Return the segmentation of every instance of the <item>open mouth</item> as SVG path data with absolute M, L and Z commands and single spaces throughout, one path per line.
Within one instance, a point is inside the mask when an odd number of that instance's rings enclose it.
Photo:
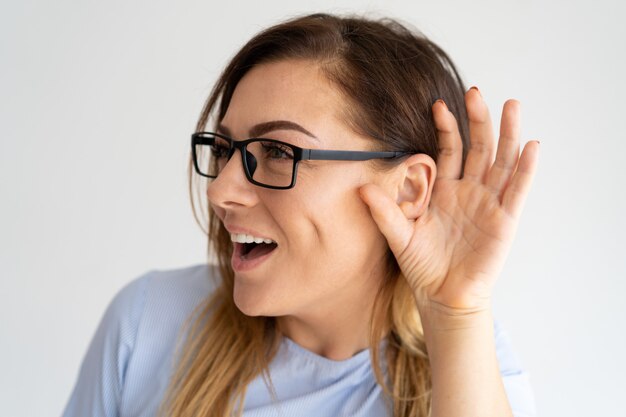
M 245 260 L 251 260 L 260 257 L 269 253 L 276 249 L 277 244 L 273 242 L 271 243 L 236 243 L 236 249 L 239 253 L 241 258 Z

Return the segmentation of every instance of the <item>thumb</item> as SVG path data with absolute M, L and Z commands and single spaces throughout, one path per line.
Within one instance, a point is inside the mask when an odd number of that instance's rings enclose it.
M 390 197 L 378 186 L 374 184 L 367 184 L 359 188 L 360 197 L 368 206 L 372 216 L 378 227 L 387 240 L 389 246 L 396 257 L 400 255 L 409 244 L 411 236 L 411 225 L 400 208 L 394 200 Z

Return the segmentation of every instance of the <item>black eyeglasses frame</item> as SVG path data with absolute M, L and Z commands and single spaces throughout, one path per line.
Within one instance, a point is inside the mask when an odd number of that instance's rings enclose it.
M 208 175 L 201 172 L 198 166 L 196 150 L 196 145 L 212 145 L 211 137 L 219 137 L 229 143 L 229 151 L 227 159 L 228 161 L 238 148 L 242 157 L 242 163 L 247 180 L 253 184 L 262 187 L 271 189 L 282 190 L 294 188 L 297 176 L 297 167 L 299 162 L 305 160 L 326 160 L 349 161 L 362 161 L 376 159 L 393 159 L 411 154 L 409 152 L 397 151 L 359 151 L 337 150 L 326 150 L 302 148 L 295 145 L 274 139 L 264 138 L 253 138 L 237 141 L 225 135 L 212 132 L 195 132 L 191 136 L 192 157 L 196 173 L 204 177 L 215 179 L 218 175 Z M 292 178 L 291 183 L 287 186 L 273 186 L 258 182 L 253 179 L 248 166 L 246 145 L 257 141 L 270 142 L 276 143 L 293 149 L 293 161 Z

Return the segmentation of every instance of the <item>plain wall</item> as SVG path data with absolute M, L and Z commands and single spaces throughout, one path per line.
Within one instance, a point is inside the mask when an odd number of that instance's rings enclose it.
M 307 1 L 219 2 L 209 1 L 27 1 L 1 2 L 0 21 L 0 415 L 8 417 L 59 416 L 69 396 L 85 351 L 108 302 L 123 285 L 149 269 L 175 268 L 206 261 L 206 240 L 192 217 L 186 178 L 189 137 L 206 96 L 225 62 L 255 32 L 286 17 L 311 11 L 365 12 L 401 18 L 415 25 L 451 55 L 467 85 L 478 85 L 490 108 L 496 133 L 504 100 L 515 97 L 522 103 L 522 141 L 541 139 L 539 167 L 507 262 L 493 297 L 495 312 L 531 376 L 541 416 L 596 416 L 620 414 L 624 385 L 626 259 L 624 255 L 626 152 L 624 121 L 626 12 L 619 1 L 472 1 Z

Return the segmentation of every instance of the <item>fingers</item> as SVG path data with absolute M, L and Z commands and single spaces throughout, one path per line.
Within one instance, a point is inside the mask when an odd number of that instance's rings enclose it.
M 525 200 L 531 186 L 537 166 L 539 150 L 539 141 L 528 141 L 525 145 L 518 163 L 517 169 L 503 195 L 502 203 L 504 210 L 517 219 L 521 214 Z
M 371 214 L 378 227 L 387 240 L 389 246 L 393 253 L 397 256 L 408 246 L 411 236 L 412 229 L 409 224 L 409 222 L 400 208 L 381 188 L 373 184 L 366 184 L 359 189 L 362 200 L 369 206 Z
M 507 100 L 504 105 L 501 119 L 500 130 L 500 135 L 495 162 L 489 171 L 486 182 L 487 187 L 497 194 L 500 202 L 505 188 L 515 169 L 517 164 L 519 153 L 520 123 L 520 103 L 516 100 Z
M 477 88 L 473 87 L 465 93 L 465 101 L 469 120 L 470 144 L 464 171 L 463 178 L 467 178 L 481 183 L 482 184 L 488 169 L 491 165 L 493 161 L 495 152 L 491 121 L 486 104 Z
M 437 100 L 433 106 L 433 116 L 436 127 L 438 131 L 439 149 L 439 153 L 437 163 L 437 179 L 441 178 L 446 179 L 459 179 L 461 174 L 463 146 L 457 123 L 455 118 L 442 100 Z

